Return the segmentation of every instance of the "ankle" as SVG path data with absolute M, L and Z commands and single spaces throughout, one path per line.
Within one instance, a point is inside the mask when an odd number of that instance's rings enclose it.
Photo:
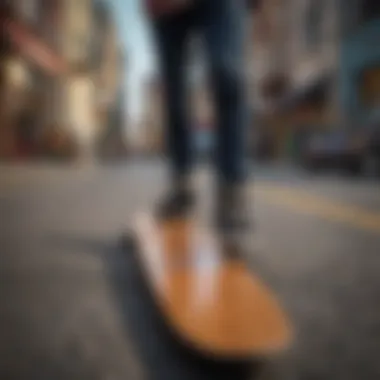
M 235 199 L 245 199 L 245 195 L 247 190 L 247 185 L 243 182 L 228 182 L 224 181 L 226 182 L 219 182 L 217 185 L 217 196 L 222 199 L 231 200 L 231 201 Z
M 237 183 L 225 182 L 221 183 L 219 182 L 216 189 L 215 220 L 216 226 L 219 232 L 223 234 L 238 233 L 239 235 L 242 231 L 246 231 L 250 226 L 250 204 L 249 189 L 246 183 Z
M 194 186 L 192 178 L 190 175 L 182 175 L 172 179 L 172 186 L 176 193 L 194 194 Z

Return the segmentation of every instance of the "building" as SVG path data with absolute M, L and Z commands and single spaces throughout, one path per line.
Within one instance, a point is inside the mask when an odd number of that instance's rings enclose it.
M 339 85 L 337 81 L 337 70 L 339 70 L 339 48 L 340 42 L 338 30 L 339 20 L 338 2 L 330 0 L 310 0 L 306 1 L 292 0 L 290 11 L 292 18 L 290 29 L 289 47 L 290 52 L 289 57 L 288 74 L 290 85 L 290 98 L 300 105 L 298 114 L 294 121 L 303 124 L 329 124 L 337 122 L 337 105 L 336 90 Z
M 378 0 L 352 0 L 344 2 L 340 1 L 340 5 L 342 10 L 341 29 L 340 66 L 339 77 L 341 106 L 344 112 L 344 121 L 347 125 L 358 126 L 368 123 L 375 122 L 380 123 L 380 5 Z
M 124 56 L 121 52 L 120 43 L 114 21 L 109 4 L 102 0 L 64 0 L 65 6 L 62 40 L 63 55 L 70 64 L 71 70 L 65 81 L 65 116 L 64 123 L 74 135 L 83 156 L 92 157 L 96 155 L 96 148 L 109 125 L 112 118 L 112 111 L 117 103 L 120 92 L 119 84 L 123 82 L 123 73 L 125 69 Z
M 105 49 L 106 57 L 102 66 L 103 68 L 100 72 L 99 78 L 102 82 L 102 86 L 98 86 L 99 92 L 97 115 L 101 121 L 99 136 L 97 143 L 97 151 L 103 158 L 123 158 L 128 152 L 126 134 L 127 114 L 125 84 L 124 74 L 126 63 L 125 55 L 117 40 L 113 38 Z M 109 36 L 116 36 L 116 34 L 112 34 Z
M 129 146 L 127 145 L 126 132 L 126 125 L 125 102 L 126 102 L 124 88 L 120 85 L 119 93 L 117 97 L 117 102 L 113 104 L 108 121 L 107 126 L 103 131 L 98 142 L 97 153 L 102 159 L 123 159 L 129 152 Z
M 40 132 L 42 108 L 47 110 L 52 108 L 43 102 L 51 98 L 42 97 L 46 89 L 42 89 L 45 83 L 57 80 L 66 74 L 68 66 L 63 58 L 46 38 L 45 28 L 53 25 L 52 21 L 56 10 L 54 0 L 47 3 L 41 0 L 14 0 L 10 1 L 2 0 L 0 4 L 0 33 L 2 49 L 2 55 L 0 65 L 0 117 L 2 121 L 0 129 L 0 156 L 10 158 L 22 154 L 24 149 L 31 150 L 37 146 Z
M 247 50 L 248 54 L 249 78 L 252 88 L 252 106 L 255 111 L 266 112 L 273 106 L 273 102 L 284 89 L 285 81 L 287 74 L 288 62 L 287 58 L 289 54 L 285 50 L 289 40 L 289 33 L 287 29 L 288 23 L 286 13 L 288 10 L 284 1 L 272 0 L 260 2 L 258 7 L 252 13 L 252 35 L 247 40 L 248 45 Z
M 94 18 L 93 39 L 94 43 L 93 45 L 94 53 L 92 60 L 94 67 L 94 71 L 96 87 L 96 114 L 99 121 L 99 133 L 101 134 L 103 129 L 107 127 L 108 121 L 120 95 L 120 85 L 124 84 L 125 57 L 122 50 L 118 36 L 115 22 L 109 9 L 104 2 L 94 1 Z
M 164 99 L 163 86 L 161 79 L 158 75 L 153 74 L 152 76 L 148 78 L 143 88 L 143 112 L 141 121 L 138 126 L 139 130 L 137 135 L 134 139 L 133 145 L 135 145 L 135 149 L 147 152 L 161 152 L 163 149 L 163 138 L 165 117 L 163 111 L 164 111 L 163 106 Z
M 380 43 L 380 3 L 376 0 L 268 0 L 261 3 L 259 8 L 253 15 L 254 20 L 252 69 L 251 74 L 254 90 L 254 102 L 255 112 L 259 117 L 262 128 L 271 133 L 275 141 L 278 155 L 288 155 L 287 145 L 295 135 L 317 130 L 357 127 L 370 122 L 379 122 L 380 114 Z
M 58 116 L 60 128 L 62 128 L 74 138 L 79 147 L 82 156 L 92 156 L 92 152 L 97 128 L 97 122 L 94 111 L 95 109 L 95 96 L 96 86 L 94 82 L 94 74 L 92 66 L 91 57 L 93 21 L 93 5 L 92 0 L 60 0 L 63 8 L 61 18 L 61 30 L 59 47 L 62 54 L 70 66 L 70 71 L 61 85 L 61 112 Z
M 269 0 L 261 3 L 259 8 L 253 15 L 254 22 L 253 41 L 253 78 L 255 111 L 261 128 L 274 139 L 277 155 L 283 156 L 288 154 L 287 148 L 289 139 L 298 133 L 302 133 L 307 129 L 324 128 L 337 122 L 340 110 L 338 74 L 339 70 L 339 13 L 337 0 Z
M 28 135 L 39 151 L 62 150 L 72 146 L 69 150 L 86 156 L 93 155 L 97 139 L 107 124 L 110 117 L 109 110 L 116 104 L 124 67 L 117 34 L 109 7 L 103 0 L 0 0 L 0 18 L 2 54 L 0 65 L 1 95 L 0 116 L 3 121 L 0 132 L 1 148 L 5 155 L 13 157 L 19 149 L 19 129 L 24 130 L 23 135 Z M 30 126 L 20 128 L 18 119 L 24 120 L 21 124 Z

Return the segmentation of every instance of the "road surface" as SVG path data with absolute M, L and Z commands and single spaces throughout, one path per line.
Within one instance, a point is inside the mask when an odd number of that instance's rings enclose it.
M 133 256 L 121 250 L 118 244 L 120 234 L 134 212 L 147 207 L 165 187 L 163 165 L 154 162 L 104 167 L 73 168 L 48 166 L 0 166 L 0 379 L 111 379 L 153 379 L 157 380 L 194 379 L 250 378 L 245 372 L 234 372 L 237 368 L 199 365 L 178 352 L 158 322 L 141 281 Z M 294 320 L 297 329 L 296 342 L 291 350 L 275 360 L 271 367 L 272 375 L 279 379 L 376 379 L 380 378 L 380 231 L 380 182 L 368 179 L 348 179 L 332 176 L 310 177 L 285 168 L 259 168 L 253 184 L 252 194 L 255 201 L 256 235 L 257 246 L 252 253 L 252 262 L 263 277 L 278 293 L 286 309 Z M 200 170 L 199 179 L 205 216 L 210 209 L 210 196 L 206 194 L 211 180 L 206 171 Z

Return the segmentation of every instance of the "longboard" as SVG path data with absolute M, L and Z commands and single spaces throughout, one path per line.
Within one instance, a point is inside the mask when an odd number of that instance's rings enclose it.
M 189 347 L 204 354 L 227 359 L 247 359 L 251 357 L 271 355 L 288 347 L 292 337 L 290 324 L 272 292 L 249 270 L 242 259 L 226 259 L 222 254 L 222 250 L 215 236 L 206 229 L 198 228 L 194 220 L 177 220 L 158 224 L 149 213 L 137 215 L 132 231 L 137 243 L 138 256 L 149 286 L 162 313 L 176 333 Z

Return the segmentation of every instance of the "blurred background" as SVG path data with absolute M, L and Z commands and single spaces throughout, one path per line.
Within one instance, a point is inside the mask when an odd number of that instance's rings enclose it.
M 120 236 L 137 211 L 151 207 L 165 188 L 163 125 L 163 91 L 149 25 L 139 0 L 0 0 L 0 379 L 102 379 L 107 380 L 142 379 L 167 380 L 254 379 L 222 366 L 198 366 L 169 341 L 148 298 L 134 258 L 119 247 Z M 380 379 L 380 189 L 380 0 L 263 0 L 246 16 L 250 27 L 246 42 L 246 82 L 250 100 L 249 151 L 255 224 L 252 247 L 248 247 L 253 269 L 274 289 L 294 323 L 297 332 L 294 346 L 274 361 L 269 379 L 288 380 L 316 379 L 373 380 Z M 206 80 L 201 41 L 195 35 L 188 64 L 195 147 L 199 158 L 209 158 L 213 148 L 214 114 Z M 213 198 L 210 188 L 211 171 L 201 164 L 196 173 L 202 194 L 200 211 L 202 222 L 208 223 Z
M 1 108 L 0 115 L 1 123 L 0 152 L 2 159 L 11 160 L 58 159 L 90 158 L 102 153 L 123 154 L 123 131 L 125 127 L 125 91 L 123 79 L 125 75 L 126 55 L 114 19 L 113 10 L 108 2 L 85 0 L 76 1 L 64 0 L 37 1 L 33 0 L 1 1 Z
M 125 157 L 128 153 L 159 154 L 163 152 L 162 85 L 155 64 L 154 48 L 150 42 L 149 28 L 137 1 L 102 0 L 1 0 L 1 135 L 0 155 L 3 160 L 65 159 L 69 160 Z M 267 0 L 258 3 L 254 11 L 247 15 L 250 31 L 247 41 L 247 83 L 251 98 L 250 154 L 257 159 L 291 161 L 312 170 L 339 166 L 355 173 L 379 171 L 379 99 L 380 77 L 379 59 L 380 7 L 376 0 L 289 0 L 285 1 Z M 195 138 L 199 153 L 207 155 L 212 145 L 213 113 L 208 90 L 205 86 L 202 55 L 199 42 L 194 38 L 192 58 L 189 63 L 194 112 L 193 119 Z

